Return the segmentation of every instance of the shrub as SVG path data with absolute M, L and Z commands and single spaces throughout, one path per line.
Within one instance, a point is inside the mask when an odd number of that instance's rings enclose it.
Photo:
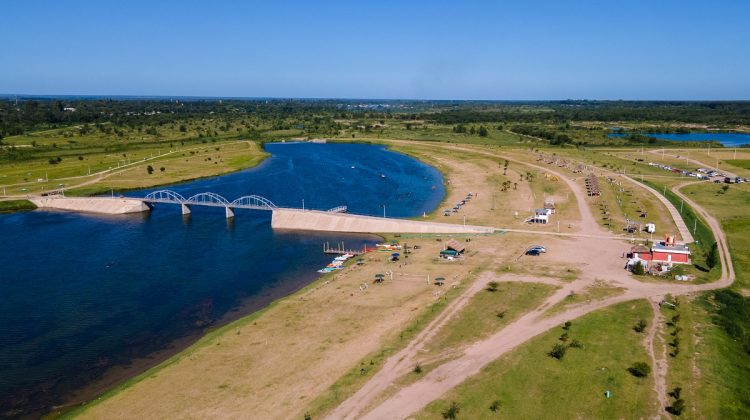
M 636 377 L 646 377 L 651 372 L 651 368 L 647 363 L 643 362 L 637 362 L 627 369 L 629 373 Z
M 671 406 L 667 407 L 667 411 L 672 414 L 676 416 L 682 415 L 681 414 L 685 407 L 685 403 L 683 399 L 679 398 L 675 400 Z
M 644 332 L 647 326 L 647 322 L 644 320 L 642 319 L 638 321 L 633 328 L 634 331 L 638 333 L 640 333 Z
M 499 287 L 499 283 L 495 281 L 492 281 L 488 283 L 487 291 L 493 292 L 497 291 Z
M 500 400 L 496 400 L 492 402 L 492 403 L 489 407 L 490 411 L 495 412 L 499 411 L 499 409 L 501 405 L 501 401 Z
M 458 404 L 454 401 L 453 401 L 448 408 L 441 413 L 443 418 L 452 420 L 457 418 L 458 413 L 460 412 L 460 408 Z
M 561 360 L 564 356 L 566 352 L 566 347 L 560 344 L 555 344 L 552 349 L 548 354 L 549 356 L 559 360 Z
M 575 339 L 570 342 L 569 347 L 574 348 L 580 349 L 583 348 L 583 344 L 579 341 Z
M 422 368 L 420 364 L 417 364 L 414 369 L 413 372 L 417 374 L 419 374 L 423 372 Z
M 635 275 L 644 275 L 645 273 L 645 269 L 642 263 L 641 262 L 637 262 L 633 265 L 632 272 Z
M 148 165 L 146 169 L 147 169 L 147 172 L 149 175 L 153 173 L 154 172 L 154 168 L 150 165 Z
M 571 328 L 572 324 L 572 322 L 570 321 L 566 321 L 563 326 L 562 328 L 565 330 L 567 330 Z

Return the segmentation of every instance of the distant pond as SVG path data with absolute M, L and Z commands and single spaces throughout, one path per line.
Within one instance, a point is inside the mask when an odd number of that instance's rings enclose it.
M 727 147 L 736 147 L 748 144 L 750 144 L 750 134 L 740 133 L 699 133 L 642 133 L 641 134 L 663 140 L 678 141 L 715 141 L 720 143 Z M 614 133 L 607 136 L 612 137 L 623 137 L 627 136 L 627 133 Z

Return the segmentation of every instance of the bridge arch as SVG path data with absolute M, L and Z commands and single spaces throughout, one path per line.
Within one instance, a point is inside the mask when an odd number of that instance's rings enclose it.
M 150 193 L 145 196 L 144 201 L 155 202 L 162 202 L 183 203 L 187 201 L 182 195 L 178 193 L 171 190 L 158 190 Z
M 230 207 L 245 207 L 272 210 L 278 207 L 274 203 L 267 199 L 261 196 L 254 195 L 250 195 L 241 197 L 235 200 L 230 203 Z
M 196 204 L 211 205 L 228 207 L 231 203 L 225 198 L 217 194 L 210 192 L 203 192 L 190 197 L 186 201 L 186 203 L 191 204 Z

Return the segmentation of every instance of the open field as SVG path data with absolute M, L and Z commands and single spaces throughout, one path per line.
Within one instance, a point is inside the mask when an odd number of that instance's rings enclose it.
M 643 337 L 632 330 L 632 326 L 640 319 L 650 319 L 650 306 L 643 301 L 625 303 L 595 312 L 574 321 L 569 329 L 555 328 L 523 345 L 511 353 L 486 366 L 481 372 L 432 403 L 414 417 L 418 419 L 430 419 L 441 418 L 441 413 L 454 401 L 460 405 L 460 418 L 620 418 L 647 418 L 656 410 L 656 401 L 651 391 L 651 379 L 634 378 L 626 369 L 636 362 L 649 360 L 642 343 Z M 556 343 L 569 344 L 576 339 L 583 347 L 569 348 L 560 361 L 547 354 Z M 499 401 L 498 411 L 493 412 L 490 408 L 494 401 Z M 605 390 L 612 393 L 611 399 L 604 396 Z M 566 342 L 559 339 L 567 333 Z
M 227 142 L 189 145 L 168 149 L 157 147 L 132 148 L 126 153 L 117 154 L 109 153 L 82 154 L 77 157 L 66 158 L 52 166 L 44 159 L 4 165 L 0 166 L 0 180 L 4 183 L 2 187 L 6 195 L 18 195 L 39 194 L 45 191 L 67 188 L 75 195 L 84 195 L 109 192 L 112 188 L 118 191 L 173 183 L 208 176 L 216 175 L 254 166 L 264 159 L 266 155 L 255 142 L 245 141 Z M 147 170 L 151 166 L 151 173 Z

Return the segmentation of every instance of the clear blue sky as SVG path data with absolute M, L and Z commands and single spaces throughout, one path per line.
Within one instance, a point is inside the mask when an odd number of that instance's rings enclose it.
M 468 99 L 750 99 L 750 0 L 699 1 L 685 0 L 562 1 L 501 0 L 489 1 L 180 1 L 61 1 L 7 0 L 0 3 L 0 93 L 122 95 Z

